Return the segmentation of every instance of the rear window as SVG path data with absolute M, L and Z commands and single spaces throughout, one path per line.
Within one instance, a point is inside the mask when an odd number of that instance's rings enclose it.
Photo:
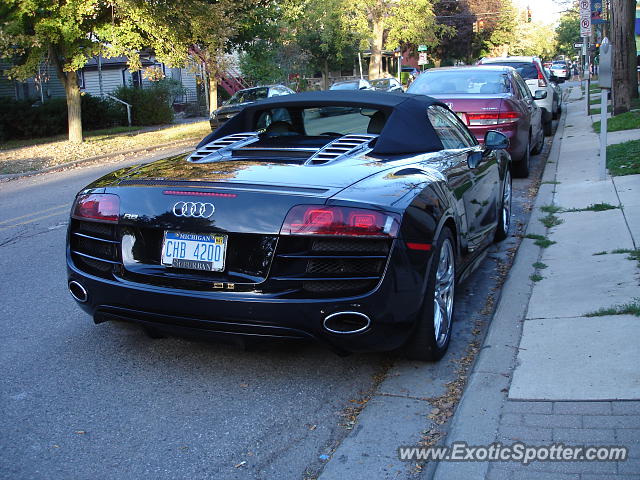
M 381 110 L 347 106 L 324 106 L 326 107 L 302 108 L 276 108 L 264 110 L 257 115 L 254 130 L 272 136 L 292 136 L 296 135 L 313 136 L 340 136 L 352 133 L 364 133 L 379 134 L 386 122 L 387 115 Z
M 236 104 L 250 102 L 254 102 L 263 99 L 267 98 L 268 94 L 268 88 L 259 87 L 261 88 L 248 89 L 246 90 L 241 90 L 235 93 L 229 100 L 226 104 Z
M 518 71 L 522 78 L 526 80 L 538 78 L 538 72 L 536 67 L 533 63 L 519 62 L 511 62 L 505 61 L 503 62 L 487 62 L 482 64 L 491 65 L 508 66 L 512 67 Z
M 480 93 L 493 94 L 510 93 L 510 85 L 508 77 L 505 73 L 479 69 L 473 70 L 462 70 L 458 71 L 452 68 L 452 70 L 428 71 L 421 74 L 409 87 L 408 93 L 429 95 L 440 94 L 471 94 Z
M 330 90 L 356 90 L 359 88 L 359 84 L 356 82 L 349 82 L 351 83 L 347 83 L 335 84 L 330 87 Z

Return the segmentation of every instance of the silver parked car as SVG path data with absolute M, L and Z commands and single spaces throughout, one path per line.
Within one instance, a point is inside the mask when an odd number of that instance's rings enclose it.
M 376 91 L 399 92 L 405 92 L 403 87 L 395 78 L 389 77 L 391 78 L 384 78 L 373 80 L 370 82 L 373 87 Z
M 234 116 L 246 106 L 253 103 L 269 98 L 286 95 L 294 94 L 295 92 L 289 88 L 283 85 L 268 85 L 243 89 L 238 91 L 228 100 L 224 102 L 222 106 L 213 112 L 210 117 L 210 125 L 212 130 L 214 130 Z

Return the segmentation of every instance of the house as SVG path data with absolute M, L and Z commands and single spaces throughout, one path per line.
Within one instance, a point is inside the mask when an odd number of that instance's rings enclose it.
M 166 77 L 179 81 L 185 89 L 185 94 L 175 100 L 176 104 L 196 103 L 198 99 L 197 91 L 198 87 L 198 74 L 195 65 L 189 68 L 172 68 L 158 61 L 152 56 L 143 56 L 141 59 L 143 70 L 134 72 L 129 69 L 126 57 L 92 57 L 82 70 L 78 71 L 78 82 L 82 91 L 95 96 L 102 96 L 106 94 L 112 94 L 119 86 L 133 86 L 141 88 L 147 88 L 151 86 L 151 82 L 142 74 L 145 68 L 153 67 L 161 70 Z M 51 98 L 66 96 L 64 88 L 58 77 L 53 66 L 42 62 L 38 73 L 25 81 L 10 80 L 6 74 L 11 65 L 8 61 L 0 61 L 0 97 L 10 97 L 16 99 L 36 98 L 44 102 Z

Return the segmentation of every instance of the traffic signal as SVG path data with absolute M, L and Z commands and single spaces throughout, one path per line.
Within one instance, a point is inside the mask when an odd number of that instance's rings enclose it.
M 527 22 L 530 23 L 531 23 L 532 19 L 532 14 L 531 10 L 528 5 L 527 8 Z

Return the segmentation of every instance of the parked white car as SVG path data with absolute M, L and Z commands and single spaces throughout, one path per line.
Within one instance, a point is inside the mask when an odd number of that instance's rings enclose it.
M 545 98 L 536 100 L 536 104 L 542 109 L 542 122 L 544 134 L 548 136 L 552 134 L 552 120 L 558 116 L 560 108 L 561 97 L 553 87 L 538 57 L 520 56 L 510 56 L 506 57 L 500 57 L 482 58 L 477 65 L 497 65 L 510 66 L 516 69 L 521 76 L 525 81 L 533 96 L 537 90 L 544 90 L 548 93 Z

